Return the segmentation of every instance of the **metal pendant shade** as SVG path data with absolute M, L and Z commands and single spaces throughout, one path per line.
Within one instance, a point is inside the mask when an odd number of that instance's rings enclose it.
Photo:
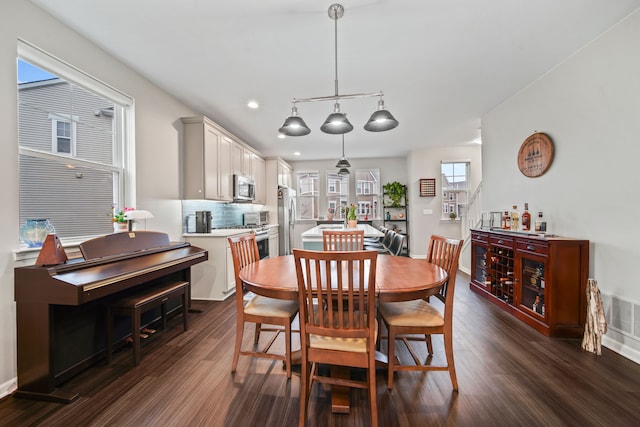
M 346 168 L 342 168 L 336 173 L 341 176 L 345 176 L 350 174 L 350 171 Z
M 279 130 L 280 133 L 289 136 L 301 136 L 309 134 L 310 130 L 302 118 L 297 115 L 297 111 L 295 107 L 295 102 L 305 102 L 324 101 L 331 100 L 335 102 L 334 107 L 334 112 L 330 114 L 320 128 L 322 132 L 329 134 L 344 134 L 353 130 L 353 126 L 347 118 L 345 113 L 340 112 L 338 100 L 377 96 L 381 98 L 378 104 L 378 110 L 374 112 L 369 120 L 364 127 L 367 131 L 379 132 L 389 130 L 398 126 L 398 121 L 384 108 L 384 104 L 382 100 L 383 92 L 340 95 L 338 89 L 337 22 L 344 14 L 344 7 L 339 4 L 332 4 L 328 10 L 328 15 L 334 22 L 334 28 L 335 92 L 333 96 L 328 96 L 300 99 L 293 99 L 294 106 L 292 110 L 292 115 L 286 119 L 283 125 Z
M 279 128 L 279 133 L 289 136 L 303 136 L 309 134 L 310 130 L 302 118 L 298 116 L 297 109 L 295 106 L 293 106 L 291 115 L 285 121 L 281 128 Z
M 346 114 L 340 112 L 340 107 L 337 102 L 334 106 L 334 113 L 330 114 L 320 129 L 324 132 L 330 134 L 344 134 L 349 132 L 353 129 L 353 125 L 349 121 L 346 116 Z
M 384 102 L 381 98 L 378 103 L 378 110 L 373 113 L 368 121 L 363 128 L 368 131 L 377 132 L 385 131 L 390 130 L 398 126 L 399 122 L 395 119 L 391 113 L 385 109 Z

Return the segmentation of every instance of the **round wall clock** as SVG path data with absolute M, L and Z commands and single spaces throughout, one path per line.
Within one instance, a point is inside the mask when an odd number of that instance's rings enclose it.
M 544 174 L 548 169 L 552 163 L 554 152 L 554 145 L 548 135 L 544 133 L 536 132 L 528 137 L 521 145 L 518 155 L 518 166 L 523 175 L 530 177 L 538 177 Z

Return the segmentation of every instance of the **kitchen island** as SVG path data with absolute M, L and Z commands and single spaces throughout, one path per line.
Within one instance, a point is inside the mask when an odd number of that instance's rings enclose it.
M 367 224 L 362 224 L 358 223 L 355 228 L 351 228 L 347 227 L 343 224 L 322 224 L 314 227 L 302 233 L 302 241 L 304 249 L 313 250 L 323 250 L 323 245 L 322 230 L 342 231 L 363 230 L 365 237 L 371 237 L 376 238 L 383 237 L 384 234 L 374 227 Z

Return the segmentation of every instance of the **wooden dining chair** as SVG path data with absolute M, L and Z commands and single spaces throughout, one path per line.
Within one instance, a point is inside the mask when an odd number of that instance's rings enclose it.
M 346 230 L 342 231 L 334 230 L 322 230 L 323 240 L 323 251 L 360 251 L 364 249 L 364 230 Z
M 379 302 L 378 307 L 378 316 L 384 324 L 388 332 L 388 389 L 392 390 L 394 372 L 414 370 L 421 371 L 448 371 L 454 390 L 458 391 L 458 386 L 454 363 L 454 358 L 452 346 L 452 320 L 455 283 L 460 253 L 462 248 L 463 240 L 451 239 L 435 235 L 430 238 L 427 261 L 438 265 L 448 273 L 448 279 L 435 295 L 444 305 L 443 314 L 426 299 L 397 302 Z M 431 339 L 432 334 L 443 334 L 446 361 L 446 365 L 430 365 L 422 363 L 410 345 L 408 341 L 421 341 L 426 343 L 429 355 L 433 354 Z M 415 363 L 410 365 L 396 364 L 396 354 L 395 349 L 396 341 L 403 341 Z
M 259 261 L 259 253 L 255 234 L 249 234 L 235 235 L 227 238 L 229 243 L 233 260 L 235 276 L 236 324 L 236 335 L 232 368 L 232 372 L 236 371 L 239 356 L 243 355 L 281 360 L 285 363 L 287 378 L 291 378 L 291 324 L 298 312 L 298 302 L 270 298 L 258 295 L 253 296 L 250 300 L 244 302 L 243 284 L 239 277 L 240 270 L 247 265 Z M 255 323 L 254 350 L 243 350 L 242 345 L 245 322 Z M 285 334 L 285 354 L 279 354 L 268 352 L 281 331 Z M 275 332 L 271 339 L 262 350 L 256 349 L 262 331 Z M 262 324 L 273 325 L 268 327 L 262 327 Z
M 300 330 L 302 354 L 299 427 L 306 424 L 308 403 L 313 383 L 318 382 L 341 386 L 368 389 L 371 412 L 371 426 L 378 426 L 376 395 L 375 346 L 377 330 L 377 323 L 375 317 L 375 277 L 377 253 L 373 251 L 347 251 L 331 252 L 294 249 L 300 311 Z M 324 364 L 368 369 L 366 381 L 353 380 L 348 378 L 334 378 L 320 375 L 317 368 L 319 364 Z M 326 301 L 326 308 L 319 311 L 314 303 L 317 298 Z

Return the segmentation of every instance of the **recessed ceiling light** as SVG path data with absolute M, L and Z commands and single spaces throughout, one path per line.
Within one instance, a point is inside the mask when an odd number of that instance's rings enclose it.
M 296 156 L 300 156 L 302 154 L 299 152 L 294 152 L 293 154 Z
M 279 140 L 280 139 L 285 139 L 286 137 L 284 134 L 280 133 L 278 135 Z
M 257 109 L 259 106 L 258 102 L 254 100 L 252 100 L 248 102 L 247 106 L 252 109 Z

